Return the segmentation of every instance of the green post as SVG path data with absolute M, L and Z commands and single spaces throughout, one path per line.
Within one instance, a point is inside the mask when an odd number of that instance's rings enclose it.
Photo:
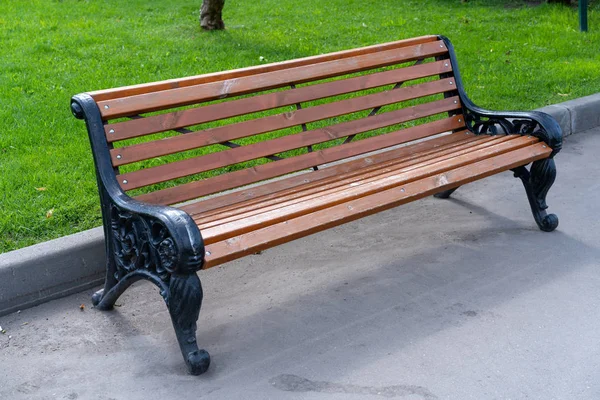
M 579 15 L 580 31 L 585 32 L 589 31 L 588 30 L 588 19 L 587 15 L 588 5 L 588 0 L 579 0 Z

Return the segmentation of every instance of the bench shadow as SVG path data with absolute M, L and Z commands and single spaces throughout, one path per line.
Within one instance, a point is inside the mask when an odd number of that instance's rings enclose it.
M 455 328 L 493 312 L 498 306 L 574 271 L 592 259 L 597 250 L 561 232 L 546 233 L 538 231 L 534 223 L 525 224 L 498 215 L 485 208 L 461 199 L 448 200 L 476 214 L 484 215 L 490 226 L 482 229 L 463 229 L 427 236 L 426 232 L 415 232 L 440 244 L 421 250 L 412 250 L 413 255 L 405 257 L 402 235 L 411 236 L 398 228 L 392 234 L 400 246 L 394 246 L 385 227 L 395 210 L 369 217 L 378 219 L 366 238 L 361 236 L 362 227 L 355 223 L 342 234 L 329 233 L 326 241 L 332 243 L 326 253 L 311 253 L 311 246 L 323 245 L 324 237 L 319 234 L 283 246 L 281 251 L 271 251 L 230 263 L 224 267 L 199 273 L 204 283 L 205 298 L 199 321 L 198 344 L 212 354 L 212 366 L 202 377 L 187 377 L 165 307 L 157 296 L 139 308 L 141 313 L 151 313 L 151 308 L 159 308 L 149 325 L 162 328 L 161 340 L 167 340 L 159 354 L 165 359 L 155 367 L 136 372 L 142 376 L 174 374 L 183 382 L 241 379 L 267 366 L 277 366 L 283 375 L 270 377 L 274 386 L 291 387 L 300 382 L 311 387 L 331 387 L 307 382 L 292 374 L 296 367 L 317 360 L 327 363 L 333 347 L 341 346 L 354 355 L 335 367 L 340 380 L 354 369 L 364 368 L 365 361 L 377 356 L 397 352 L 408 344 L 422 341 L 447 329 Z M 137 332 L 133 322 L 114 311 L 117 331 Z M 323 268 L 338 279 L 312 279 L 308 277 Z M 360 266 L 343 265 L 340 254 L 350 255 Z M 282 270 L 281 253 L 289 260 L 302 260 L 305 265 L 287 264 Z M 154 339 L 145 335 L 137 345 L 152 348 Z M 268 307 L 257 306 L 267 298 L 275 301 Z M 290 291 L 282 297 L 276 292 L 289 285 Z M 134 295 L 120 303 L 136 302 Z M 405 216 L 396 214 L 394 218 L 399 222 Z M 371 339 L 378 344 L 372 347 L 367 339 Z

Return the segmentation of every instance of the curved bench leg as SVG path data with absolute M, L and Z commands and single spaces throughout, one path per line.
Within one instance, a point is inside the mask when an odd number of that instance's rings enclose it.
M 520 178 L 525 188 L 532 212 L 535 220 L 541 230 L 548 232 L 555 230 L 559 222 L 558 217 L 554 214 L 547 214 L 546 210 L 548 207 L 546 203 L 546 196 L 556 177 L 556 169 L 554 160 L 550 158 L 533 162 L 529 172 L 524 165 L 512 170 L 515 177 Z
M 198 348 L 196 341 L 196 333 L 197 327 L 196 322 L 199 316 L 203 295 L 201 284 L 199 279 L 195 272 L 187 275 L 183 275 L 175 274 L 171 275 L 168 298 L 166 300 L 181 351 L 190 373 L 194 375 L 199 375 L 205 372 L 208 368 L 210 364 L 210 357 L 208 352 Z
M 181 351 L 189 371 L 192 375 L 199 375 L 205 372 L 210 364 L 210 357 L 208 352 L 198 348 L 196 340 L 197 321 L 202 303 L 203 295 L 201 284 L 199 279 L 195 272 L 188 274 L 171 274 L 168 287 L 161 279 L 144 270 L 132 272 L 123 277 L 113 286 L 109 289 L 105 288 L 98 291 L 93 295 L 92 300 L 95 307 L 101 310 L 111 310 L 119 297 L 130 285 L 141 279 L 146 279 L 156 284 L 161 290 L 161 294 L 166 302 Z
M 453 193 L 460 187 L 456 187 L 456 188 L 451 189 L 438 193 L 434 194 L 434 197 L 442 199 L 446 199 L 450 197 L 452 193 Z
M 120 282 L 116 273 L 117 268 L 113 258 L 111 257 L 107 257 L 107 270 L 104 288 L 100 289 L 92 295 L 92 302 L 96 309 L 104 311 L 112 310 L 116 301 L 123 292 L 133 283 L 138 279 L 122 279 Z
M 184 268 L 174 268 L 175 272 L 160 275 L 151 269 L 139 269 L 126 273 L 118 268 L 114 258 L 110 257 L 107 266 L 107 276 L 104 288 L 96 292 L 92 297 L 92 301 L 95 307 L 100 310 L 111 310 L 118 299 L 130 285 L 142 279 L 148 280 L 159 287 L 161 295 L 165 301 L 169 311 L 178 342 L 183 356 L 190 373 L 196 375 L 204 373 L 210 365 L 210 357 L 207 351 L 198 348 L 196 341 L 197 319 L 198 319 L 203 297 L 203 293 L 200 281 L 195 271 Z

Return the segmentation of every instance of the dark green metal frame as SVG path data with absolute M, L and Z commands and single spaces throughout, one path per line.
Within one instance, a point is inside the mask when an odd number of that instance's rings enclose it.
M 579 17 L 580 31 L 585 32 L 589 31 L 588 30 L 588 0 L 579 0 Z

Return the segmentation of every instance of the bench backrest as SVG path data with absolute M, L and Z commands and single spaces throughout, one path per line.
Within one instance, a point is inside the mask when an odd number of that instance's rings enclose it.
M 160 204 L 173 204 L 295 172 L 449 131 L 461 130 L 465 125 L 446 45 L 436 35 L 418 38 L 273 64 L 173 80 L 89 93 L 98 105 L 104 124 L 104 134 L 118 181 L 122 189 L 144 201 Z

